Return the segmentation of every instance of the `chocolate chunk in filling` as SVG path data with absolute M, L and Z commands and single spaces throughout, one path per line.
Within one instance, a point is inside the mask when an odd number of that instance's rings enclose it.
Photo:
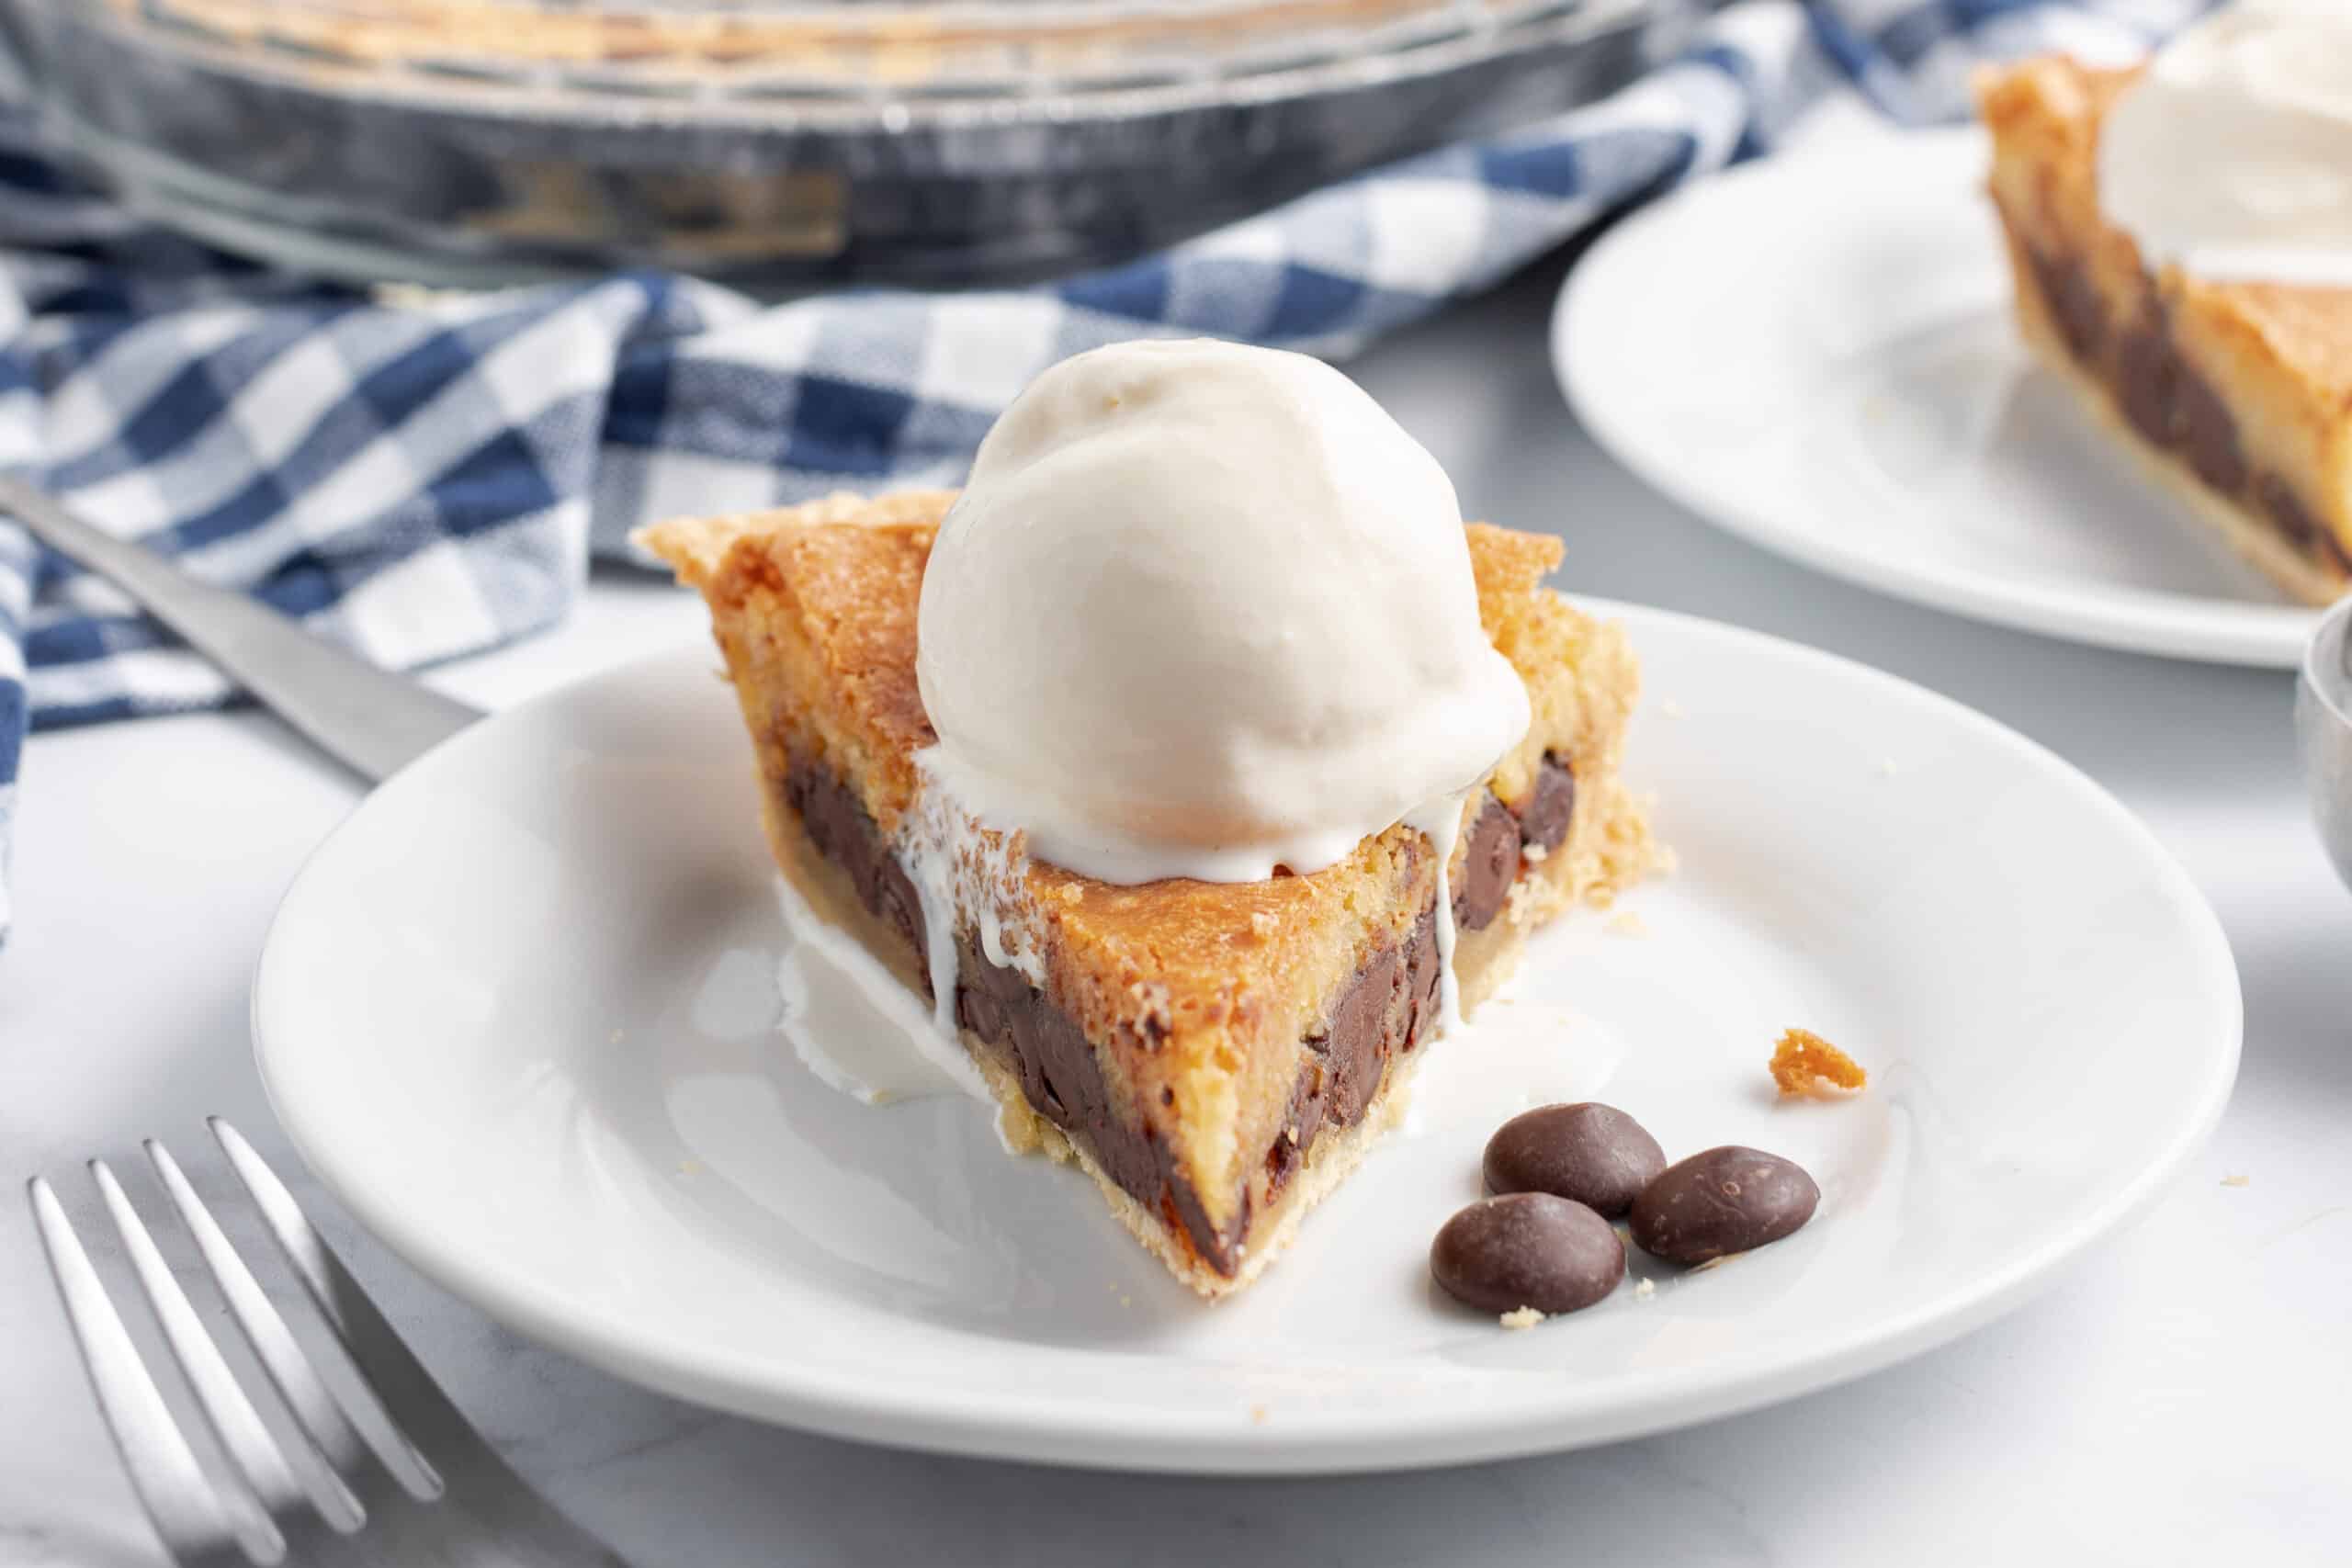
M 1458 930 L 1479 931 L 1490 924 L 1503 908 L 1520 868 L 1521 844 L 1519 822 L 1499 800 L 1489 793 L 1466 833 L 1464 864 L 1455 874 L 1452 908 Z
M 1473 931 L 1487 929 L 1504 908 L 1519 875 L 1523 850 L 1530 845 L 1547 852 L 1564 843 L 1573 818 L 1576 780 L 1567 764 L 1548 752 L 1540 761 L 1532 786 L 1514 811 L 1489 793 L 1467 831 L 1464 860 L 1453 891 L 1453 908 L 1458 930 Z
M 2128 332 L 2119 344 L 2112 379 L 2117 401 L 2128 421 L 2142 436 L 2162 449 L 2180 451 L 2206 484 L 2231 495 L 2243 491 L 2249 474 L 2234 419 L 2222 400 L 2178 354 L 2161 311 L 2152 307 L 2143 321 Z
M 2258 502 L 2280 532 L 2290 541 L 2306 549 L 2315 548 L 2322 540 L 2324 531 L 2290 486 L 2276 475 L 2266 473 L 2256 481 L 2256 493 Z
M 2177 399 L 2182 368 L 2161 315 L 2152 309 L 2147 318 L 2126 333 L 2119 346 L 2117 365 L 2119 402 L 2127 419 L 2146 440 L 2167 450 L 2177 446 L 2185 434 Z
M 895 855 L 890 852 L 862 801 L 829 770 L 801 762 L 788 772 L 785 784 L 786 801 L 801 821 L 806 837 L 821 856 L 843 871 L 863 906 L 899 932 L 910 947 L 926 993 L 930 991 L 927 935 L 919 896 Z
M 2107 324 L 2103 302 L 2085 266 L 2076 257 L 2051 254 L 2029 246 L 2026 253 L 2039 287 L 2062 339 L 2076 359 L 2087 365 L 2097 362 L 2105 343 Z
M 1091 1043 L 1077 1023 L 1014 969 L 988 962 L 968 932 L 958 940 L 958 1021 L 980 1038 L 1005 1046 L 1030 1106 L 1087 1148 L 1114 1184 L 1184 1232 L 1217 1272 L 1230 1275 L 1238 1256 L 1235 1245 L 1248 1230 L 1247 1204 L 1228 1234 L 1212 1224 L 1192 1183 L 1176 1169 L 1171 1151 L 1148 1122 L 1131 1125 L 1113 1103 Z
M 1310 1054 L 1295 1086 L 1283 1125 L 1268 1152 L 1269 1195 L 1278 1192 L 1295 1168 L 1300 1151 L 1310 1148 L 1327 1122 L 1346 1127 L 1362 1121 L 1394 1060 L 1416 1048 L 1437 1016 L 1441 972 L 1432 916 L 1424 913 L 1402 944 L 1379 950 L 1340 998 L 1326 1028 L 1307 1039 Z
M 1030 1105 L 1085 1148 L 1113 1182 L 1187 1237 L 1209 1267 L 1229 1277 L 1238 1266 L 1252 1216 L 1250 1191 L 1243 1186 L 1233 1222 L 1222 1229 L 1213 1224 L 1190 1180 L 1177 1168 L 1172 1153 L 1148 1121 L 1130 1122 L 1111 1098 L 1093 1046 L 1078 1022 L 1014 969 L 989 963 L 967 933 L 960 938 L 956 1003 L 961 1026 L 1006 1050 Z M 1362 1119 L 1395 1058 L 1417 1047 L 1436 1016 L 1440 971 L 1433 917 L 1426 911 L 1401 942 L 1377 947 L 1336 999 L 1326 1026 L 1311 1037 L 1284 1123 L 1265 1157 L 1272 1192 L 1279 1188 L 1326 1122 L 1350 1126 Z M 826 767 L 800 762 L 787 775 L 784 791 L 811 845 L 845 874 L 861 902 L 910 944 L 926 992 L 930 987 L 922 913 L 914 888 L 860 799 Z
M 2205 485 L 2267 518 L 2283 539 L 2324 567 L 2352 574 L 2352 554 L 2279 475 L 2254 470 L 2243 447 L 2240 430 L 2227 404 L 2178 351 L 2164 310 L 2152 297 L 2146 310 L 2120 334 L 2105 378 L 2118 407 L 2133 430 L 2153 446 L 2180 454 Z M 2107 323 L 2080 262 L 2028 249 L 2028 259 L 2047 310 L 2072 354 L 2095 369 Z
M 2207 382 L 2184 363 L 2180 366 L 2175 400 L 2182 448 L 2194 470 L 2210 486 L 2230 496 L 2242 492 L 2248 479 L 2248 468 L 2241 447 L 2236 423 L 2226 405 Z
M 1564 844 L 1572 825 L 1577 793 L 1575 774 L 1567 761 L 1548 751 L 1540 762 L 1531 792 L 1517 807 L 1521 844 L 1539 848 L 1548 853 Z

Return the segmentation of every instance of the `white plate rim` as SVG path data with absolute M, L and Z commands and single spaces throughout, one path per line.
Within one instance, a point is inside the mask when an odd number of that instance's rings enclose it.
M 2138 817 L 2072 763 L 2021 733 L 1936 691 L 1812 646 L 1691 615 L 1577 595 L 1577 607 L 1602 617 L 1665 625 L 1738 649 L 1765 649 L 1917 704 L 2002 747 L 2113 821 L 2143 852 L 2195 950 L 2183 957 L 2206 974 L 2196 993 L 2214 1003 L 2215 1047 L 2168 1143 L 2094 1211 L 2001 1269 L 1863 1332 L 1797 1337 L 1730 1380 L 1700 1366 L 1625 1377 L 1644 1390 L 1638 1400 L 1622 1398 L 1599 1419 L 1589 1409 L 1560 1410 L 1561 1401 L 1529 1402 L 1505 1417 L 1469 1412 L 1400 1432 L 1365 1427 L 1359 1416 L 1321 1425 L 1310 1419 L 1245 1427 L 1203 1412 L 1153 1413 L 1145 1430 L 1130 1410 L 1028 1409 L 984 1400 L 890 1400 L 853 1378 L 804 1370 L 802 1378 L 750 1391 L 726 1357 L 671 1349 L 650 1356 L 627 1322 L 563 1308 L 528 1284 L 483 1272 L 435 1247 L 431 1229 L 348 1172 L 273 1067 L 273 1055 L 291 1047 L 273 1024 L 283 981 L 273 961 L 279 925 L 297 912 L 311 867 L 368 813 L 372 795 L 306 858 L 273 917 L 255 971 L 249 1010 L 258 1069 L 271 1107 L 311 1171 L 368 1233 L 434 1283 L 526 1335 L 629 1381 L 721 1410 L 826 1435 L 926 1451 L 1145 1472 L 1312 1475 L 1427 1468 L 1582 1448 L 1688 1427 L 1838 1385 L 1950 1342 L 2018 1305 L 2062 1267 L 2149 1208 L 2210 1135 L 2227 1105 L 2243 1048 L 2243 997 L 2234 958 L 2218 918 L 2187 873 Z M 496 740 L 502 720 L 555 706 L 674 654 L 636 660 L 560 686 L 476 724 L 379 786 L 380 794 Z
M 1868 213 L 1867 181 L 1894 175 L 1980 187 L 1990 140 L 1979 126 L 1884 132 L 1855 144 L 1799 152 L 1728 169 L 1633 214 L 1602 237 L 1569 269 L 1550 321 L 1551 359 L 1562 392 L 1595 442 L 1647 484 L 1701 519 L 1761 547 L 1840 580 L 1939 610 L 2077 643 L 2188 660 L 2285 670 L 2296 669 L 2320 610 L 2197 598 L 2138 588 L 2082 586 L 2010 578 L 1946 563 L 1931 565 L 1847 547 L 1804 525 L 1800 497 L 1712 483 L 1673 459 L 1669 442 L 1607 394 L 1615 372 L 1586 345 L 1595 340 L 1587 321 L 1623 308 L 1619 277 L 1637 269 L 1640 248 L 1682 223 L 1723 188 L 1817 179 L 1832 173 L 1856 183 L 1856 212 Z

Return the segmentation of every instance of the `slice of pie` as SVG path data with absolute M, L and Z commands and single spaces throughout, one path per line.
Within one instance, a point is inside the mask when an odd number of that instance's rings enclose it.
M 2097 151 L 2103 118 L 2136 73 L 2043 57 L 1980 79 L 1979 107 L 1995 142 L 1990 190 L 2008 243 L 2019 329 L 2038 357 L 2074 386 L 2087 405 L 2167 488 L 2293 596 L 2324 604 L 2352 590 L 2352 289 L 2204 281 L 2172 265 L 2152 272 L 2131 237 L 2106 220 L 2098 204 Z
M 1026 857 L 1023 841 L 967 825 L 966 839 L 987 849 L 956 881 L 956 1022 L 997 1101 L 1007 1143 L 1081 1165 L 1125 1224 L 1185 1282 L 1210 1297 L 1240 1289 L 1280 1251 L 1302 1214 L 1337 1184 L 1402 1108 L 1406 1079 L 1439 1020 L 1438 869 L 1430 838 L 1400 824 L 1323 871 L 1250 883 L 1105 885 Z M 659 524 L 639 538 L 706 595 L 763 779 L 766 828 L 778 865 L 807 899 L 926 995 L 932 980 L 924 901 L 910 874 L 910 842 L 936 818 L 915 754 L 934 740 L 916 682 L 916 610 L 930 547 L 951 491 L 865 500 L 846 496 L 784 512 Z M 1619 779 L 1619 756 L 1637 691 L 1636 663 L 1619 630 L 1586 618 L 1541 584 L 1563 553 L 1558 541 L 1473 524 L 1467 534 L 1484 629 L 1525 681 L 1534 717 L 1526 738 L 1470 795 L 1449 877 L 1462 1000 L 1474 1006 L 1508 975 L 1530 930 L 1574 903 L 1605 904 L 1654 862 L 1645 814 Z

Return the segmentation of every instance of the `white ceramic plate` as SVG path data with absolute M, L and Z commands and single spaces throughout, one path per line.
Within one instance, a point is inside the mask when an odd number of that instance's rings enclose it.
M 1570 1447 L 1689 1423 L 1821 1387 L 1911 1355 L 1986 1320 L 2150 1200 L 2215 1122 L 2235 1071 L 2241 1010 L 2231 954 L 2201 897 L 2133 817 L 2063 762 L 1990 721 L 1891 677 L 1764 637 L 1651 611 L 1602 607 L 1627 620 L 1654 694 L 1632 753 L 1682 865 L 1627 900 L 1646 935 L 1583 915 L 1540 941 L 1494 1029 L 1437 1045 L 1418 1090 L 1418 1130 L 1379 1149 L 1251 1292 L 1211 1310 L 1163 1276 L 1073 1171 L 1002 1154 L 981 1106 L 950 1099 L 867 1108 L 823 1087 L 775 1038 L 773 973 L 782 938 L 736 706 L 699 649 L 605 675 L 484 722 L 373 795 L 306 866 L 275 921 L 255 984 L 257 1048 L 272 1100 L 303 1154 L 365 1224 L 445 1286 L 529 1334 L 660 1389 L 778 1421 L 897 1444 L 1100 1466 L 1263 1472 L 1408 1466 Z M 1631 1110 L 1676 1154 L 1741 1141 L 1800 1159 L 1825 1189 L 1818 1218 L 1785 1244 L 1634 1293 L 1520 1334 L 1450 1304 L 1426 1280 L 1426 1246 L 1443 1216 L 1477 1194 L 1478 1151 L 1495 1124 L 1527 1102 L 1588 1096 Z M 1764 1062 L 1783 1025 L 1816 1028 L 1875 1070 L 1870 1093 L 1843 1105 L 1776 1105 Z
M 2291 604 L 2139 472 L 2053 378 L 2033 369 L 2011 323 L 2007 269 L 1983 182 L 1989 154 L 1981 131 L 1963 130 L 1881 137 L 1854 147 L 1764 161 L 1706 181 L 1626 220 L 1572 269 L 1554 321 L 1554 364 L 1579 417 L 1600 443 L 1654 487 L 1730 531 L 1815 568 L 1942 609 L 2079 641 L 2195 660 L 2293 669 L 2318 614 Z

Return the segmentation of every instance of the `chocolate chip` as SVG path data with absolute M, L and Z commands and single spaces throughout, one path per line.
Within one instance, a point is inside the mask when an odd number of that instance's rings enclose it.
M 1819 1200 L 1818 1187 L 1803 1169 L 1784 1158 L 1751 1148 L 1729 1145 L 1706 1151 L 1668 1168 L 1644 1189 L 1631 1209 L 1631 1235 L 1645 1251 L 1673 1263 L 1694 1264 L 1765 1246 L 1792 1234 L 1812 1217 Z
M 2116 368 L 2118 397 L 2126 417 L 2145 439 L 2161 447 L 2171 448 L 2184 437 L 2177 396 L 2181 369 L 2160 311 L 2151 308 L 2145 320 L 2127 333 L 2119 346 Z
M 2077 259 L 2029 248 L 2028 257 L 2052 319 L 2072 355 L 2086 364 L 2096 361 L 2104 344 L 2107 329 L 2105 306 L 2085 265 Z
M 2292 488 L 2275 474 L 2264 473 L 2256 483 L 2256 498 L 2284 536 L 2301 549 L 2315 553 L 2324 530 L 2303 504 Z
M 1510 891 L 1516 879 L 1521 859 L 1521 836 L 1518 822 L 1499 800 L 1489 793 L 1465 835 L 1464 863 L 1453 896 L 1453 911 L 1458 929 L 1478 931 L 1490 924 L 1507 903 Z
M 1492 1136 L 1485 1150 L 1482 1171 L 1489 1192 L 1544 1192 L 1583 1203 L 1608 1219 L 1625 1215 L 1641 1191 L 1667 1168 L 1661 1146 L 1635 1120 L 1621 1111 L 1603 1104 L 1584 1102 L 1541 1107 L 1510 1119 Z
M 2228 407 L 2210 385 L 2183 362 L 2175 391 L 2175 407 L 2184 449 L 2193 468 L 2208 485 L 2228 496 L 2237 496 L 2247 485 L 2248 467 L 2241 447 L 2236 423 Z
M 1442 1288 L 1468 1305 L 1498 1314 L 1527 1307 L 1548 1314 L 1571 1312 L 1594 1303 L 1610 1293 L 1624 1275 L 1624 1247 L 1609 1223 L 1586 1205 L 1546 1193 L 1526 1192 L 1485 1199 L 1455 1213 L 1438 1233 L 1430 1250 L 1430 1272 Z
M 1536 770 L 1532 788 L 1516 807 L 1521 843 L 1549 852 L 1564 843 L 1572 823 L 1577 793 L 1575 777 L 1569 762 L 1547 751 Z

